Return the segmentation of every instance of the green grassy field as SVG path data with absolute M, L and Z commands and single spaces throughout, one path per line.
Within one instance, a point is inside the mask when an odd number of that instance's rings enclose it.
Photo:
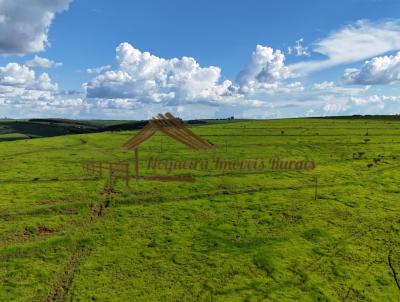
M 290 160 L 313 159 L 317 165 L 313 171 L 193 171 L 196 183 L 135 181 L 133 175 L 128 189 L 119 178 L 108 191 L 107 178 L 83 173 L 82 164 L 84 160 L 127 161 L 133 164 L 133 153 L 123 151 L 122 146 L 135 132 L 131 131 L 71 135 L 0 143 L 0 301 L 287 301 L 400 301 L 400 288 L 396 281 L 400 280 L 400 121 L 388 118 L 341 118 L 337 119 L 300 119 L 219 123 L 193 127 L 193 131 L 215 144 L 215 150 L 201 153 L 188 149 L 159 134 L 140 148 L 142 175 L 154 175 L 153 171 L 147 169 L 146 159 L 152 156 L 168 159 L 261 159 L 267 162 L 274 155 Z M 180 175 L 186 175 L 189 171 L 175 171 Z M 318 184 L 315 200 L 315 178 Z

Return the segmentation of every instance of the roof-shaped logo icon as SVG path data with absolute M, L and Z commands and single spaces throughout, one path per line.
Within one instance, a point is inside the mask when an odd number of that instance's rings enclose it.
M 158 114 L 157 117 L 151 119 L 144 128 L 143 128 L 123 146 L 125 150 L 134 150 L 135 154 L 135 172 L 136 180 L 142 179 L 164 181 L 181 181 L 194 182 L 194 178 L 190 176 L 189 177 L 181 176 L 155 176 L 139 177 L 139 157 L 138 150 L 139 146 L 148 140 L 158 131 L 163 133 L 178 142 L 194 150 L 200 151 L 214 149 L 213 145 L 194 133 L 182 123 L 180 119 L 177 118 L 170 113 L 163 114 Z
M 128 150 L 132 150 L 137 148 L 143 143 L 149 139 L 158 131 L 162 132 L 162 133 L 194 150 L 208 150 L 213 148 L 213 145 L 203 139 L 191 131 L 189 128 L 185 127 L 181 121 L 170 113 L 164 114 L 166 115 L 160 114 L 155 118 L 151 119 L 146 126 L 139 131 L 139 133 L 129 140 L 123 147 Z

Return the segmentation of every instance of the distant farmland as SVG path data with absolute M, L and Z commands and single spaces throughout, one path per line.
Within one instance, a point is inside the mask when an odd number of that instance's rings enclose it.
M 400 301 L 400 122 L 397 117 L 343 117 L 257 121 L 211 121 L 190 123 L 194 132 L 215 145 L 215 150 L 201 153 L 190 150 L 159 133 L 140 148 L 142 176 L 151 176 L 155 172 L 147 169 L 146 159 L 154 155 L 167 159 L 262 159 L 267 163 L 274 154 L 283 159 L 312 159 L 317 167 L 310 171 L 191 171 L 196 183 L 136 181 L 132 172 L 129 189 L 120 179 L 108 186 L 107 174 L 101 177 L 83 172 L 82 163 L 88 160 L 107 162 L 133 162 L 133 153 L 123 151 L 122 146 L 135 132 L 144 123 L 54 120 L 4 121 L 0 124 L 1 195 L 0 200 L 0 301 L 312 301 Z M 179 175 L 186 175 L 189 171 L 175 171 Z
M 81 120 L 59 119 L 34 119 L 22 120 L 0 119 L 0 142 L 5 141 L 11 141 L 16 140 L 49 137 L 72 134 L 78 134 L 93 133 L 111 131 L 124 131 L 141 129 L 148 121 L 139 121 L 95 120 Z M 184 122 L 190 125 L 201 125 L 231 122 L 231 119 L 221 119 L 219 120 L 190 120 Z

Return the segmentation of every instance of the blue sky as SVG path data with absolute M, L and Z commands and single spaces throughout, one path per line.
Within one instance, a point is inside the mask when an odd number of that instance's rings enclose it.
M 400 2 L 381 0 L 313 1 L 199 1 L 57 0 L 0 0 L 0 116 L 20 118 L 26 117 L 116 118 L 133 119 L 146 118 L 159 112 L 170 111 L 187 118 L 236 116 L 254 118 L 364 114 L 400 114 Z

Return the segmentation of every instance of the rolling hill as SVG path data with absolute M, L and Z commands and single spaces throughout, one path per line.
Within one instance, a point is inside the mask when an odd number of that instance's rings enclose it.
M 140 148 L 140 171 L 142 176 L 158 175 L 166 172 L 148 169 L 147 161 L 152 155 L 166 160 L 196 159 L 212 161 L 216 158 L 227 160 L 263 160 L 268 164 L 272 156 L 288 160 L 314 160 L 315 170 L 264 170 L 260 171 L 216 170 L 174 170 L 173 175 L 193 175 L 196 183 L 173 182 L 135 181 L 133 170 L 133 153 L 122 150 L 122 146 L 136 131 L 107 131 L 95 122 L 42 121 L 3 122 L 2 127 L 33 137 L 75 133 L 70 135 L 4 142 L 0 143 L 0 282 L 0 301 L 284 301 L 398 301 L 400 296 L 398 280 L 400 276 L 400 188 L 400 123 L 395 118 L 323 118 L 209 123 L 191 127 L 194 132 L 214 144 L 216 149 L 208 152 L 194 152 L 159 133 Z M 110 163 L 129 162 L 130 180 L 128 188 L 119 176 L 110 182 L 106 169 L 102 175 L 84 172 L 81 165 L 88 160 L 104 162 L 104 168 Z M 76 134 L 77 129 L 87 132 Z

